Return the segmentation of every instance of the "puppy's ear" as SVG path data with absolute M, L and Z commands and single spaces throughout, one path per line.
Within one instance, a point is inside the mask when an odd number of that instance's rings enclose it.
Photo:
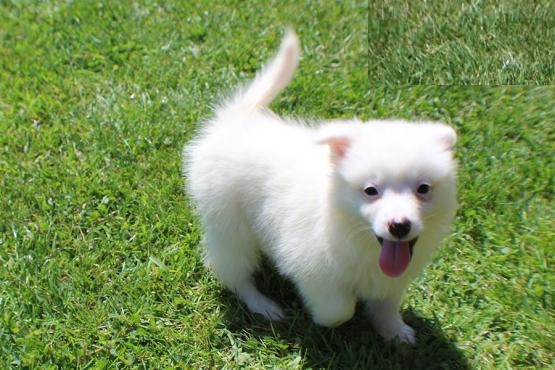
M 442 148 L 445 150 L 451 151 L 454 147 L 457 140 L 457 136 L 455 130 L 451 127 L 447 125 L 443 124 L 434 124 L 433 127 L 435 136 L 439 142 Z
M 329 137 L 329 138 L 318 140 L 317 143 L 322 144 L 326 144 L 329 146 L 332 160 L 335 162 L 337 162 L 341 160 L 345 157 L 346 153 L 349 148 L 351 144 L 351 139 L 347 137 Z
M 319 128 L 316 138 L 316 143 L 329 145 L 332 161 L 336 163 L 343 159 L 351 146 L 355 136 L 355 133 L 358 129 L 359 122 L 335 121 Z

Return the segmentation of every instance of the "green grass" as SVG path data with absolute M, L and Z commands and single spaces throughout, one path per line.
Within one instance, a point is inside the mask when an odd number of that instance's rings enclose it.
M 555 14 L 552 0 L 527 1 L 513 0 L 495 0 L 491 1 L 471 0 L 404 1 L 400 0 L 370 0 L 368 43 L 369 79 L 372 84 L 555 84 L 555 55 L 554 51 L 555 37 Z
M 204 5 L 170 2 L 1 2 L 0 7 L 0 326 L 0 368 L 169 368 L 173 367 L 376 368 L 554 368 L 553 222 L 555 87 L 368 87 L 366 29 L 366 4 L 351 2 L 336 6 L 327 1 L 308 9 L 300 2 L 254 2 L 247 8 L 206 1 Z M 457 152 L 460 163 L 460 209 L 455 232 L 424 276 L 411 286 L 403 311 L 406 320 L 418 330 L 416 347 L 383 344 L 361 313 L 342 327 L 330 331 L 312 324 L 290 284 L 270 274 L 261 276 L 263 288 L 285 305 L 288 321 L 274 325 L 251 315 L 202 267 L 199 242 L 202 232 L 184 193 L 180 170 L 180 151 L 210 112 L 210 103 L 252 74 L 274 50 L 287 23 L 299 32 L 305 50 L 297 78 L 273 106 L 279 113 L 313 117 L 396 117 L 441 119 L 455 126 L 460 136 Z

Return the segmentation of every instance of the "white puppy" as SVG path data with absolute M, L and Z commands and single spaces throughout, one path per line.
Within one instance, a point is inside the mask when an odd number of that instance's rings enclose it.
M 358 298 L 367 301 L 374 328 L 386 339 L 396 338 L 412 344 L 415 340 L 413 329 L 404 323 L 399 312 L 402 296 L 409 282 L 430 262 L 432 253 L 449 231 L 456 207 L 456 166 L 451 154 L 457 136 L 452 128 L 440 123 L 413 123 L 402 121 L 368 121 L 348 120 L 325 122 L 310 126 L 296 120 L 279 118 L 266 107 L 289 82 L 296 68 L 300 54 L 297 37 L 288 31 L 276 57 L 266 65 L 251 83 L 215 111 L 215 117 L 205 125 L 200 136 L 184 149 L 184 171 L 189 191 L 196 205 L 204 230 L 205 261 L 227 288 L 235 292 L 251 311 L 276 321 L 284 317 L 277 304 L 258 291 L 251 276 L 259 266 L 260 251 L 268 256 L 280 272 L 294 282 L 315 322 L 325 326 L 336 326 L 352 318 Z

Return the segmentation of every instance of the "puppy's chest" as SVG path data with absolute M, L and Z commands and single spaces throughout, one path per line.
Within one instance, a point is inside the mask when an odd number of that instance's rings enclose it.
M 396 292 L 403 289 L 398 283 L 390 281 L 387 277 L 368 277 L 367 279 L 362 279 L 356 284 L 354 288 L 354 292 L 356 296 L 363 300 L 377 299 L 389 297 Z
M 392 279 L 387 277 L 379 270 L 379 266 L 366 266 L 366 269 L 360 270 L 353 282 L 353 289 L 356 296 L 363 300 L 376 299 L 385 298 L 402 290 L 404 285 L 402 281 L 404 279 Z

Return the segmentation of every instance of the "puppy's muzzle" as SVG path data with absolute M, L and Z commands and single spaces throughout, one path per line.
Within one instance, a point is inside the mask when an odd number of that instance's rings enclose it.
M 388 223 L 388 230 L 390 234 L 399 239 L 400 239 L 406 236 L 410 233 L 411 227 L 412 226 L 410 220 L 404 218 L 400 221 L 394 220 Z

